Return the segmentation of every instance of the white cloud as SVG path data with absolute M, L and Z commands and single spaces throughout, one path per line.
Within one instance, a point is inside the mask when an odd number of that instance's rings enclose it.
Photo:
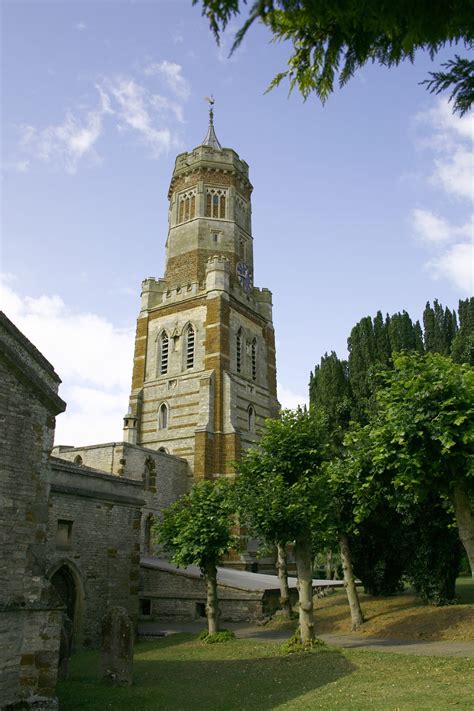
M 472 243 L 464 242 L 452 246 L 439 256 L 432 259 L 427 263 L 427 268 L 431 271 L 435 278 L 446 278 L 464 293 L 470 296 L 474 291 L 474 248 Z
M 73 312 L 58 295 L 43 295 L 39 297 L 24 296 L 13 288 L 11 278 L 3 278 L 0 284 L 0 307 L 15 324 L 34 344 L 53 365 L 63 381 L 59 394 L 68 402 L 67 412 L 59 416 L 57 422 L 56 443 L 75 444 L 88 444 L 121 439 L 122 418 L 127 408 L 133 358 L 134 331 L 132 327 L 125 329 L 118 328 L 105 318 L 96 314 Z
M 433 152 L 433 171 L 429 179 L 432 185 L 451 197 L 455 197 L 461 203 L 468 200 L 467 211 L 470 217 L 464 224 L 456 225 L 431 210 L 418 208 L 412 211 L 412 227 L 417 239 L 432 253 L 425 266 L 435 279 L 445 278 L 464 293 L 471 294 L 473 290 L 473 240 L 472 201 L 474 197 L 474 157 L 472 147 L 474 135 L 474 119 L 470 114 L 460 119 L 452 114 L 452 108 L 446 99 L 437 101 L 434 107 L 416 117 L 417 121 L 423 125 L 424 135 L 421 145 Z
M 308 396 L 295 393 L 290 389 L 286 387 L 279 382 L 277 386 L 278 397 L 282 408 L 294 409 L 298 407 L 298 405 L 308 405 Z
M 474 136 L 474 117 L 470 114 L 460 118 L 452 114 L 452 108 L 446 99 L 440 99 L 432 109 L 420 113 L 416 116 L 417 123 L 422 124 L 424 132 L 428 127 L 429 133 L 420 141 L 421 145 L 432 150 L 437 156 L 434 161 L 434 170 L 431 176 L 432 183 L 450 194 L 462 199 L 474 197 L 474 156 L 472 148 Z
M 182 100 L 186 100 L 189 96 L 190 90 L 189 84 L 182 74 L 182 65 L 165 60 L 158 63 L 151 63 L 146 66 L 144 70 L 145 75 L 150 76 L 160 76 L 168 87 Z
M 111 112 L 116 115 L 120 127 L 135 130 L 143 141 L 151 148 L 153 157 L 157 157 L 174 145 L 176 141 L 168 127 L 156 128 L 154 112 L 157 108 L 157 102 L 160 98 L 156 95 L 152 95 L 145 87 L 128 77 L 119 77 L 105 82 L 101 86 L 101 90 L 114 100 L 114 108 Z M 165 98 L 160 107 L 162 110 L 167 102 Z
M 432 211 L 416 208 L 412 213 L 414 230 L 422 242 L 433 245 L 446 243 L 461 238 L 471 239 L 473 232 L 473 225 L 471 221 L 460 227 L 452 225 L 445 219 L 436 215 Z
M 132 131 L 151 151 L 151 157 L 157 158 L 171 148 L 179 145 L 176 121 L 183 123 L 183 104 L 189 95 L 189 85 L 183 76 L 181 65 L 166 61 L 150 65 L 154 71 L 144 72 L 150 75 L 158 73 L 164 79 L 164 83 L 171 92 L 171 97 L 151 91 L 146 85 L 127 75 L 105 77 L 94 84 L 98 95 L 96 106 L 92 108 L 68 110 L 62 122 L 41 128 L 30 125 L 20 126 L 20 147 L 31 160 L 13 161 L 10 167 L 20 172 L 28 169 L 32 158 L 65 170 L 71 174 L 76 172 L 80 163 L 87 159 L 98 162 L 100 157 L 97 151 L 97 145 L 108 126 L 113 126 L 112 118 L 120 131 Z
M 109 111 L 102 100 L 98 109 L 86 112 L 85 117 L 77 117 L 71 111 L 67 112 L 65 119 L 61 124 L 46 127 L 45 129 L 39 130 L 30 125 L 21 127 L 21 135 L 20 144 L 23 149 L 39 160 L 49 163 L 56 163 L 72 174 L 76 172 L 79 161 L 87 155 L 97 158 L 93 148 L 102 133 L 103 123 L 102 116 Z

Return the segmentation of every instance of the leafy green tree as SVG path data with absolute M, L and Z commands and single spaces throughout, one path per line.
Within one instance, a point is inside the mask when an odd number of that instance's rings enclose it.
M 360 492 L 365 492 L 365 500 L 370 499 L 369 492 L 383 492 L 396 503 L 400 511 L 408 503 L 426 504 L 434 494 L 446 499 L 452 506 L 460 537 L 474 572 L 474 516 L 471 500 L 474 490 L 474 369 L 467 365 L 457 365 L 450 359 L 435 353 L 423 355 L 413 353 L 394 356 L 394 370 L 385 373 L 385 385 L 377 394 L 377 411 L 369 424 L 346 439 L 350 455 L 359 477 Z
M 223 479 L 213 481 L 207 480 L 194 484 L 189 494 L 182 497 L 164 511 L 162 520 L 154 525 L 154 531 L 157 543 L 161 544 L 170 555 L 172 562 L 178 566 L 185 567 L 191 565 L 198 565 L 206 583 L 207 599 L 206 611 L 209 635 L 219 631 L 219 618 L 217 584 L 217 565 L 220 558 L 237 544 L 237 540 L 231 533 L 234 512 L 233 510 L 230 481 Z
M 236 35 L 233 50 L 239 45 L 250 27 L 256 20 L 260 20 L 271 32 L 275 41 L 287 40 L 293 44 L 293 51 L 288 61 L 288 70 L 276 74 L 269 88 L 279 85 L 283 79 L 288 78 L 291 90 L 296 86 L 305 99 L 314 92 L 324 104 L 332 91 L 336 80 L 342 88 L 356 72 L 369 62 L 391 67 L 405 60 L 414 61 L 416 50 L 427 50 L 432 58 L 444 46 L 459 41 L 470 47 L 474 39 L 474 25 L 472 5 L 469 0 L 395 0 L 382 4 L 377 0 L 257 0 L 250 5 L 248 17 Z M 443 73 L 432 73 L 426 88 L 435 93 L 451 89 L 452 110 L 462 115 L 469 109 L 474 98 L 473 62 L 455 56 Z M 193 0 L 193 4 L 200 3 L 218 42 L 220 34 L 246 3 L 239 0 Z
M 459 328 L 451 343 L 451 356 L 456 363 L 467 363 L 474 367 L 474 297 L 459 301 L 458 315 L 459 317 Z
M 337 465 L 342 453 L 344 436 L 350 422 L 350 392 L 347 369 L 347 363 L 338 359 L 333 351 L 329 356 L 325 353 L 310 379 L 310 391 L 311 413 L 318 420 L 326 442 L 326 462 L 322 470 L 325 477 L 325 486 L 330 496 L 328 512 L 330 525 L 326 529 L 326 540 L 335 539 L 338 543 L 344 576 L 344 580 L 351 616 L 352 630 L 358 629 L 364 620 L 356 587 L 349 536 L 353 526 L 352 500 L 344 469 Z
M 321 468 L 325 453 L 319 423 L 305 410 L 299 409 L 295 411 L 283 411 L 279 420 L 267 420 L 257 449 L 249 451 L 236 465 L 238 476 L 236 487 L 237 494 L 240 499 L 239 510 L 242 522 L 265 541 L 283 546 L 293 540 L 298 580 L 300 637 L 303 644 L 310 642 L 314 639 L 313 605 L 312 598 L 312 543 L 318 532 L 326 530 L 328 511 L 327 492 L 321 477 Z

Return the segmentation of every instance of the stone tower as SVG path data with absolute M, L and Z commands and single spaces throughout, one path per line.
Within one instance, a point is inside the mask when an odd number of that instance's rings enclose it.
M 142 282 L 141 309 L 137 323 L 132 386 L 128 412 L 124 419 L 124 440 L 162 451 L 187 459 L 195 480 L 233 474 L 232 464 L 244 449 L 255 443 L 264 420 L 277 414 L 275 351 L 271 291 L 253 286 L 253 242 L 251 224 L 251 193 L 248 166 L 232 149 L 221 147 L 214 130 L 211 104 L 209 129 L 203 143 L 193 150 L 177 156 L 169 190 L 169 226 L 166 244 L 166 269 L 163 279 L 147 278 Z

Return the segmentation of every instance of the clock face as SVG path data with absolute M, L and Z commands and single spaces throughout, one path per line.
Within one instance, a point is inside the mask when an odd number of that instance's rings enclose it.
M 236 267 L 236 274 L 240 285 L 243 290 L 247 293 L 251 291 L 253 286 L 252 275 L 250 270 L 244 262 L 239 262 Z

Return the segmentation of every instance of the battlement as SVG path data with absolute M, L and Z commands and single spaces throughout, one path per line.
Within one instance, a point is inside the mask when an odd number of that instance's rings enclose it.
M 249 167 L 247 163 L 239 157 L 237 153 L 232 149 L 228 148 L 217 149 L 210 146 L 202 145 L 190 151 L 178 155 L 175 162 L 174 175 L 178 175 L 192 168 L 203 167 L 215 168 L 219 167 L 223 170 L 234 170 L 240 173 L 248 179 L 249 173 Z
M 206 275 L 209 271 L 213 270 L 230 271 L 230 263 L 228 258 L 223 255 L 214 255 L 207 259 L 206 270 Z

